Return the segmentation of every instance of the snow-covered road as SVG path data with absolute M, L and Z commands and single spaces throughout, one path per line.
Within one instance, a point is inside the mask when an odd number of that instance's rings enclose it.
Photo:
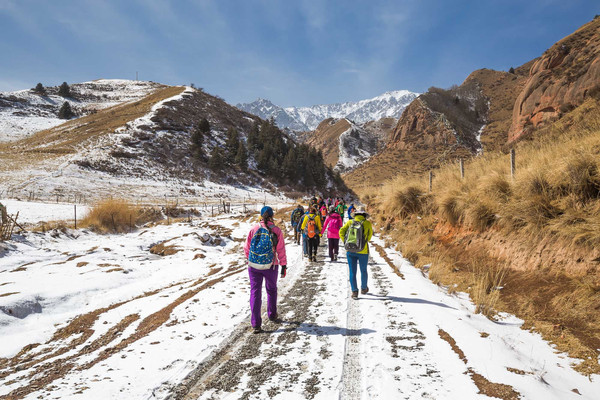
M 600 390 L 599 376 L 584 377 L 570 368 L 574 360 L 557 353 L 537 335 L 520 329 L 520 320 L 506 315 L 498 323 L 474 313 L 474 307 L 465 294 L 448 295 L 378 238 L 373 239 L 369 269 L 369 293 L 351 301 L 344 254 L 337 263 L 323 262 L 327 247 L 319 247 L 319 263 L 309 263 L 302 258 L 300 246 L 288 244 L 289 275 L 280 281 L 279 310 L 283 323 L 264 322 L 265 334 L 252 334 L 249 330 L 249 286 L 241 245 L 255 217 L 223 216 L 175 224 L 150 227 L 125 235 L 98 235 L 83 231 L 32 233 L 11 244 L 10 250 L 0 255 L 0 393 L 0 398 L 89 399 L 125 398 L 248 399 L 472 399 L 498 397 L 508 399 L 595 399 Z

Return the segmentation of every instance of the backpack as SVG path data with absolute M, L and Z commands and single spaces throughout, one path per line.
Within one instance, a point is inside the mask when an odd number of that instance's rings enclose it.
M 292 218 L 294 224 L 298 224 L 300 221 L 303 213 L 304 213 L 302 209 L 297 208 L 293 213 Z
M 327 210 L 324 206 L 322 207 L 321 208 L 321 214 L 324 218 L 327 214 Z
M 314 215 L 312 218 L 309 214 L 307 224 L 305 228 L 305 233 L 308 238 L 314 238 L 317 234 L 317 230 L 315 218 Z
M 365 246 L 365 242 L 363 225 L 363 221 L 354 220 L 349 227 L 345 233 L 344 246 L 347 252 L 356 253 L 362 251 Z
M 257 269 L 267 269 L 272 266 L 274 259 L 274 248 L 276 245 L 277 239 L 275 234 L 268 229 L 261 226 L 254 235 L 251 240 L 248 261 L 249 265 Z

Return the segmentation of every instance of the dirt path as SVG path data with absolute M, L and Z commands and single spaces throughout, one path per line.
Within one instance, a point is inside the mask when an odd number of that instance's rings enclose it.
M 188 378 L 171 393 L 170 399 L 226 399 L 233 395 L 237 399 L 312 399 L 316 398 L 365 399 L 430 399 L 494 397 L 512 399 L 521 395 L 509 385 L 493 383 L 477 373 L 456 353 L 458 346 L 449 344 L 448 337 L 441 337 L 435 316 L 442 314 L 461 321 L 466 311 L 448 304 L 453 298 L 443 293 L 419 274 L 411 278 L 419 283 L 406 282 L 399 270 L 398 254 L 393 261 L 388 250 L 373 245 L 369 267 L 369 293 L 356 300 L 351 300 L 345 255 L 342 249 L 339 262 L 333 263 L 323 259 L 327 251 L 326 247 L 319 247 L 319 263 L 309 263 L 301 258 L 301 248 L 290 244 L 288 251 L 299 269 L 296 279 L 279 299 L 279 311 L 283 324 L 264 323 L 265 334 L 252 334 L 247 319 L 212 356 L 202 362 Z M 430 289 L 430 293 L 416 293 L 421 284 Z M 431 312 L 434 318 L 421 318 Z

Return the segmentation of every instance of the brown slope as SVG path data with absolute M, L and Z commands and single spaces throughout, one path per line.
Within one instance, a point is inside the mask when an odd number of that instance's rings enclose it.
M 515 69 L 513 73 L 488 69 L 483 69 L 477 70 L 470 74 L 464 82 L 476 81 L 479 85 L 483 94 L 489 101 L 489 108 L 486 119 L 486 124 L 483 130 L 481 138 L 482 145 L 485 152 L 493 151 L 501 149 L 506 143 L 508 139 L 508 131 L 512 123 L 512 115 L 514 104 L 518 96 L 525 84 L 531 66 L 535 60 L 527 63 L 522 66 Z
M 555 44 L 533 63 L 523 90 L 518 97 L 514 105 L 512 117 L 512 124 L 508 134 L 510 143 L 517 140 L 532 132 L 537 128 L 560 118 L 566 112 L 582 104 L 587 97 L 600 97 L 600 17 L 596 17 L 593 21 L 583 26 L 575 32 Z
M 344 118 L 340 119 L 328 118 L 321 122 L 315 131 L 309 134 L 305 143 L 323 152 L 325 164 L 333 168 L 337 163 L 339 158 L 339 136 L 351 128 L 351 124 Z

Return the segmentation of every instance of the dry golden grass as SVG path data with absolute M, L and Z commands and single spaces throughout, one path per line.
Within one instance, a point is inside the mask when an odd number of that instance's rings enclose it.
M 597 270 L 600 245 L 600 102 L 589 98 L 584 104 L 563 117 L 559 122 L 544 128 L 535 141 L 521 142 L 516 145 L 516 175 L 511 178 L 509 156 L 500 152 L 491 152 L 465 163 L 465 179 L 461 178 L 457 163 L 446 164 L 434 172 L 433 192 L 428 195 L 427 178 L 422 172 L 417 175 L 401 175 L 362 199 L 372 210 L 375 219 L 397 243 L 404 256 L 418 267 L 427 266 L 431 280 L 452 290 L 468 291 L 480 312 L 492 317 L 497 309 L 514 313 L 557 345 L 558 349 L 582 360 L 577 369 L 587 374 L 600 372 L 597 350 L 600 346 L 600 275 Z
M 119 199 L 105 199 L 93 205 L 86 216 L 81 220 L 80 227 L 86 227 L 95 231 L 105 233 L 119 233 L 128 232 L 132 230 L 138 222 L 138 218 L 141 214 L 141 210 L 127 200 Z
M 496 307 L 500 297 L 500 292 L 504 284 L 508 269 L 505 265 L 491 266 L 484 263 L 474 263 L 472 270 L 474 286 L 471 289 L 471 296 L 476 306 L 476 313 L 481 313 L 489 317 L 493 317 L 496 312 Z

